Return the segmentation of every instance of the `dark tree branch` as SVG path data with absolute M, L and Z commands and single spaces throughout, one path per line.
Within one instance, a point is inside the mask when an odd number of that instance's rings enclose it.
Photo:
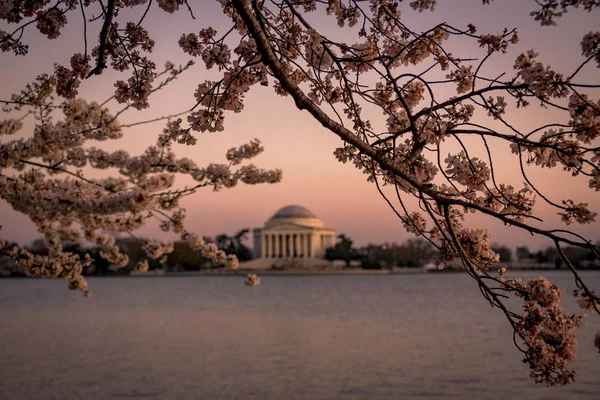
M 112 24 L 112 20 L 114 15 L 115 7 L 115 0 L 108 0 L 106 8 L 104 11 L 105 16 L 103 25 L 102 29 L 100 33 L 100 38 L 98 50 L 97 64 L 89 73 L 86 78 L 88 78 L 94 75 L 101 75 L 103 71 L 106 67 L 106 49 L 108 37 Z

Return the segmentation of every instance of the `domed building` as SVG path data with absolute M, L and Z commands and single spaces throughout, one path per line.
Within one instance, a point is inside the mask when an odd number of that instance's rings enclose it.
M 324 263 L 315 261 L 319 260 L 324 261 L 325 252 L 328 247 L 332 247 L 335 243 L 335 230 L 325 227 L 324 223 L 312 212 L 307 208 L 297 205 L 288 205 L 278 210 L 270 219 L 265 222 L 263 228 L 253 228 L 255 260 L 241 267 L 254 268 L 265 268 L 286 266 L 302 268 Z

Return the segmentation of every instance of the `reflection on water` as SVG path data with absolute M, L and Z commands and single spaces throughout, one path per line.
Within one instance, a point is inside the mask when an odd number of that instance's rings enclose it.
M 528 377 L 528 370 L 511 340 L 511 331 L 502 316 L 482 299 L 474 283 L 465 274 L 377 276 L 262 277 L 259 287 L 246 288 L 238 277 L 90 278 L 95 297 L 86 300 L 81 294 L 68 291 L 62 281 L 0 280 L 0 377 L 0 399 L 89 399 L 371 399 L 545 399 L 598 399 L 600 391 L 600 357 L 592 346 L 594 332 L 600 329 L 600 318 L 591 316 L 579 333 L 577 382 L 566 388 L 548 388 L 534 384 Z M 568 273 L 552 272 L 545 274 L 565 290 L 572 287 Z M 600 290 L 600 273 L 583 274 L 593 287 Z M 569 309 L 576 310 L 572 296 L 566 301 Z

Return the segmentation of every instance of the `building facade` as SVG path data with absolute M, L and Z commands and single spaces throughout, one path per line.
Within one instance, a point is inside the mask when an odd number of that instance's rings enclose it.
M 306 208 L 298 205 L 289 205 L 280 209 L 268 220 L 264 223 L 263 227 L 253 229 L 253 250 L 255 259 L 242 264 L 241 268 L 256 269 L 281 268 L 318 269 L 330 268 L 330 262 L 325 260 L 326 249 L 335 245 L 335 230 L 326 226 L 316 215 Z
M 298 205 L 289 205 L 280 209 L 265 223 L 263 227 L 254 229 L 254 252 L 257 258 L 273 259 L 282 258 L 324 258 L 326 249 L 335 245 L 335 230 L 324 226 L 324 224 L 316 215 L 306 208 Z

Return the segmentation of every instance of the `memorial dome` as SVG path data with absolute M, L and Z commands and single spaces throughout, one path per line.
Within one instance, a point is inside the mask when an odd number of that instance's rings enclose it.
M 324 225 L 322 221 L 311 211 L 303 206 L 295 205 L 288 205 L 281 208 L 265 223 L 265 227 L 271 227 L 284 224 L 291 224 L 303 226 L 318 227 L 323 227 Z

